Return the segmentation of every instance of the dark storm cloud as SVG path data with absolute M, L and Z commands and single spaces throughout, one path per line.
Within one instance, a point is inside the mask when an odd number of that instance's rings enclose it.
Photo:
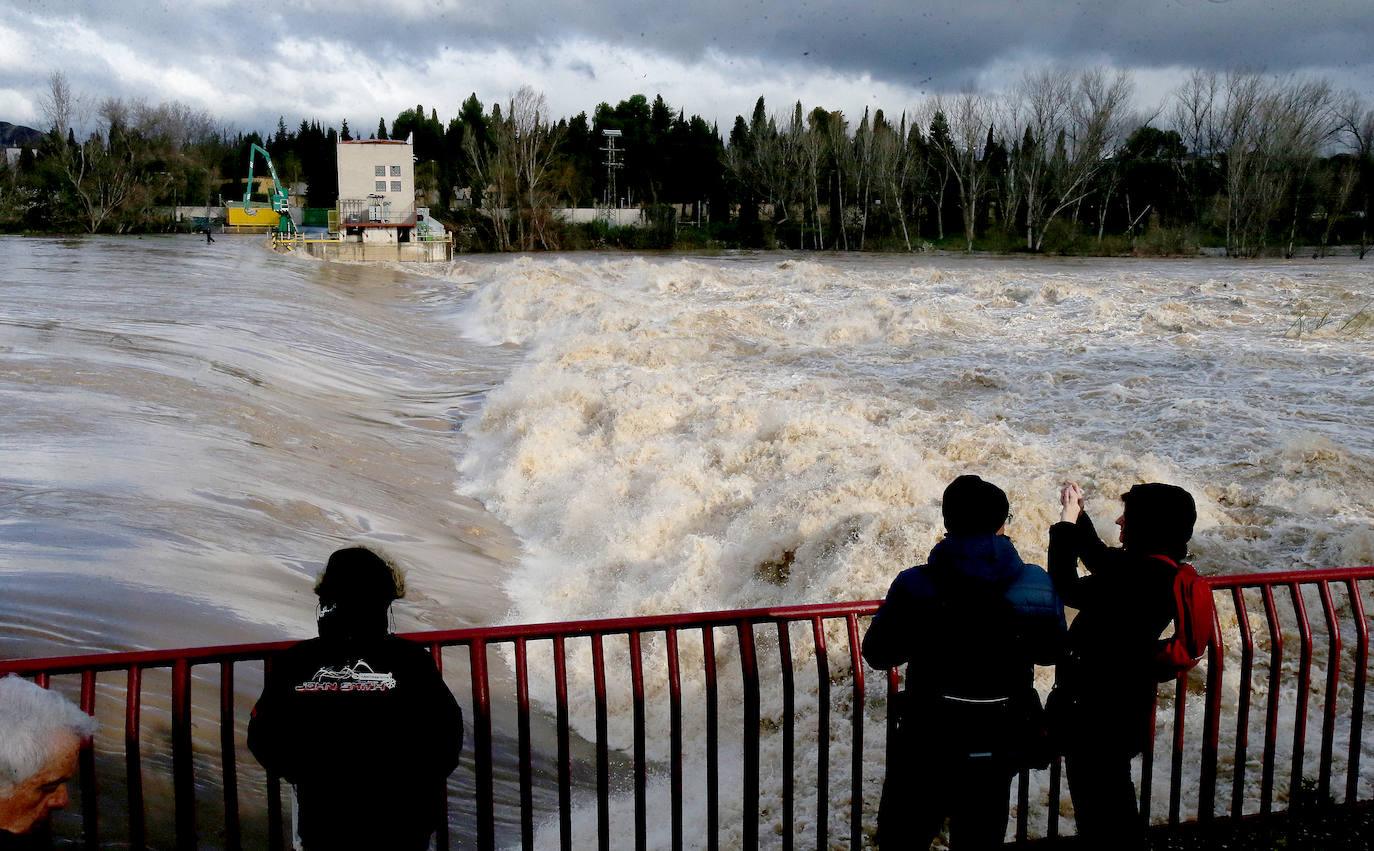
M 576 35 L 618 46 L 652 50 L 690 63 L 712 52 L 779 63 L 817 65 L 911 83 L 932 76 L 959 84 L 1001 58 L 1033 53 L 1072 64 L 1105 60 L 1121 66 L 1156 67 L 1174 65 L 1223 69 L 1244 65 L 1281 73 L 1321 65 L 1337 57 L 1364 62 L 1374 39 L 1374 4 L 1361 0 L 1317 0 L 1305 3 L 1196 0 L 1078 3 L 1042 0 L 926 4 L 905 2 L 758 2 L 704 2 L 653 4 L 617 0 L 613 2 L 548 4 L 529 2 L 455 4 L 450 10 L 398 16 L 393 32 L 395 43 L 428 52 L 442 45 L 473 47 L 555 42 Z M 378 18 L 374 13 L 355 12 L 331 16 L 320 34 L 343 41 L 359 39 Z
M 975 81 L 994 86 L 1012 82 L 1020 69 L 1053 62 L 1076 68 L 1102 63 L 1137 71 L 1250 68 L 1278 74 L 1299 72 L 1334 74 L 1337 85 L 1370 85 L 1374 72 L 1374 4 L 1366 0 L 1313 0 L 1299 4 L 1245 0 L 1135 0 L 1129 3 L 1032 0 L 938 4 L 891 0 L 713 0 L 656 4 L 616 0 L 582 2 L 395 0 L 382 4 L 269 5 L 228 2 L 0 2 L 0 112 L 33 106 L 51 69 L 62 67 L 77 90 L 157 100 L 183 100 L 234 120 L 257 114 L 337 119 L 343 115 L 395 114 L 419 90 L 446 104 L 484 85 L 488 102 L 527 82 L 548 92 L 555 109 L 575 111 L 657 85 L 690 111 L 748 112 L 747 91 L 790 97 L 831 97 L 848 86 L 855 100 L 955 91 Z M 387 98 L 396 90 L 410 91 L 394 105 Z M 427 89 L 414 78 L 428 69 Z M 715 103 L 727 95 L 747 102 Z
M 1374 4 L 1363 0 L 1313 0 L 1305 3 L 1197 0 L 1078 3 L 1036 0 L 934 4 L 885 1 L 854 3 L 843 0 L 757 0 L 651 4 L 627 0 L 604 2 L 438 2 L 331 4 L 311 13 L 294 6 L 223 4 L 117 3 L 26 4 L 55 16 L 79 16 L 93 28 L 145 55 L 168 55 L 182 59 L 230 54 L 278 58 L 285 39 L 332 42 L 371 59 L 401 61 L 450 49 L 537 48 L 580 37 L 619 47 L 648 50 L 691 63 L 713 52 L 777 63 L 820 66 L 909 83 L 932 77 L 957 86 L 1000 58 L 1033 54 L 1073 64 L 1105 60 L 1124 67 L 1191 66 L 1223 69 L 1243 65 L 1280 73 L 1340 61 L 1366 61 L 1374 40 Z

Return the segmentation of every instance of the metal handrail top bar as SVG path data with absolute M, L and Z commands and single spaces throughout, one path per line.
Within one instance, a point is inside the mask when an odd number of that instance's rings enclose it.
M 512 641 L 519 638 L 535 640 L 660 630 L 677 627 L 697 628 L 735 625 L 742 621 L 766 623 L 782 620 L 843 617 L 853 612 L 863 616 L 877 610 L 879 600 L 845 603 L 828 603 L 722 611 L 483 627 L 404 633 L 402 637 L 424 644 L 461 644 L 480 639 L 487 642 Z M 0 660 L 0 671 L 18 673 L 43 671 L 54 674 L 123 670 L 133 666 L 144 668 L 169 667 L 180 659 L 195 664 L 207 664 L 266 656 L 295 645 L 299 638 L 269 642 L 231 645 L 218 645 L 166 650 L 127 651 L 68 656 Z
M 1334 582 L 1374 578 L 1374 564 L 1359 567 L 1319 569 L 1210 576 L 1203 577 L 1214 590 L 1261 585 L 1282 585 L 1296 583 L 1303 584 L 1325 582 Z
M 873 600 L 689 613 L 490 626 L 406 633 L 402 637 L 424 644 L 460 644 L 479 639 L 486 641 L 535 640 L 660 630 L 676 627 L 696 628 L 733 625 L 743 621 L 763 622 L 847 616 L 851 612 L 862 616 L 874 613 L 881 601 Z M 167 667 L 180 660 L 203 664 L 266 656 L 294 645 L 298 639 L 268 642 L 162 650 L 128 651 L 5 660 L 0 658 L 0 671 L 18 673 L 45 671 L 52 674 L 121 670 L 133 665 L 145 668 Z M 1374 577 L 1374 565 L 1357 567 L 1243 574 L 1203 577 L 1216 590 L 1263 584 L 1275 585 L 1369 579 Z

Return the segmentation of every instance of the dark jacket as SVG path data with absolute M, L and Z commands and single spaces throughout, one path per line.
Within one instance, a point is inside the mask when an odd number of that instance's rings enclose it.
M 425 848 L 441 814 L 444 781 L 457 765 L 463 734 L 462 713 L 425 647 L 383 633 L 369 638 L 317 638 L 299 643 L 274 658 L 248 728 L 248 747 L 268 771 L 295 784 L 299 803 L 299 833 L 307 848 Z
M 53 841 L 49 830 L 40 828 L 33 833 L 25 834 L 16 834 L 0 829 L 0 851 L 47 851 L 56 847 Z
M 895 579 L 863 639 L 863 657 L 873 667 L 883 669 L 910 662 L 920 670 L 907 670 L 907 691 L 978 697 L 1008 696 L 1033 685 L 1033 664 L 1055 664 L 1061 652 L 1065 625 L 1063 608 L 1046 573 L 1037 566 L 1024 564 L 1011 541 L 1003 536 L 989 534 L 945 538 L 930 551 L 927 564 L 902 571 Z
M 1065 605 L 1079 610 L 1068 632 L 1068 653 L 1057 671 L 1057 688 L 1072 694 L 1079 708 L 1070 726 L 1071 739 L 1064 747 L 1113 748 L 1135 754 L 1148 745 L 1156 683 L 1152 661 L 1160 646 L 1160 636 L 1175 614 L 1173 583 L 1175 570 L 1168 562 L 1102 543 L 1087 513 L 1081 513 L 1076 524 L 1061 522 L 1051 526 L 1048 560 L 1051 578 Z M 1090 575 L 1079 576 L 1077 567 L 1080 559 Z

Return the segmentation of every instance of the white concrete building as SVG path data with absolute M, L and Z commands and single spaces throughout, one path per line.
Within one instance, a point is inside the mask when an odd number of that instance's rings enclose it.
M 413 145 L 402 141 L 376 140 L 351 140 L 337 143 L 337 160 L 339 199 L 339 232 L 345 239 L 352 236 L 366 243 L 411 242 L 416 224 L 416 217 Z

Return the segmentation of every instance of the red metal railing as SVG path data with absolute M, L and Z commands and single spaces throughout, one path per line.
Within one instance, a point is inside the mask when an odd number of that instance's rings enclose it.
M 859 848 L 872 824 L 882 774 L 887 695 L 901 684 L 898 671 L 878 673 L 886 688 L 870 698 L 858 648 L 864 624 L 876 601 L 713 613 L 431 632 L 408 636 L 429 646 L 464 705 L 470 723 L 462 763 L 449 785 L 449 819 L 438 846 L 510 847 L 558 844 L 561 848 L 658 847 L 825 847 L 833 837 Z M 1169 825 L 1268 815 L 1313 770 L 1323 800 L 1344 780 L 1344 802 L 1374 798 L 1360 774 L 1370 644 L 1364 597 L 1371 592 L 1374 567 L 1210 578 L 1217 601 L 1217 637 L 1200 669 L 1161 692 L 1156 749 L 1143 758 L 1139 789 L 1144 816 Z M 0 662 L 0 672 L 18 672 L 68 692 L 103 723 L 96 745 L 80 755 L 79 806 L 60 816 L 54 831 L 94 846 L 103 842 L 229 848 L 282 847 L 286 821 L 278 782 L 264 776 L 243 747 L 247 711 L 260 688 L 264 660 L 289 642 Z M 1021 841 L 1059 836 L 1061 783 L 1057 763 L 1047 772 L 1022 773 L 1017 789 L 1016 838 Z M 1263 741 L 1256 789 L 1249 742 Z M 1315 753 L 1309 754 L 1309 720 L 1319 727 Z M 1264 713 L 1251 712 L 1254 694 L 1264 696 Z M 1307 612 L 1318 604 L 1324 616 L 1314 625 Z M 1221 787 L 1230 788 L 1229 803 L 1216 800 Z M 1167 809 L 1151 805 L 1167 789 Z

